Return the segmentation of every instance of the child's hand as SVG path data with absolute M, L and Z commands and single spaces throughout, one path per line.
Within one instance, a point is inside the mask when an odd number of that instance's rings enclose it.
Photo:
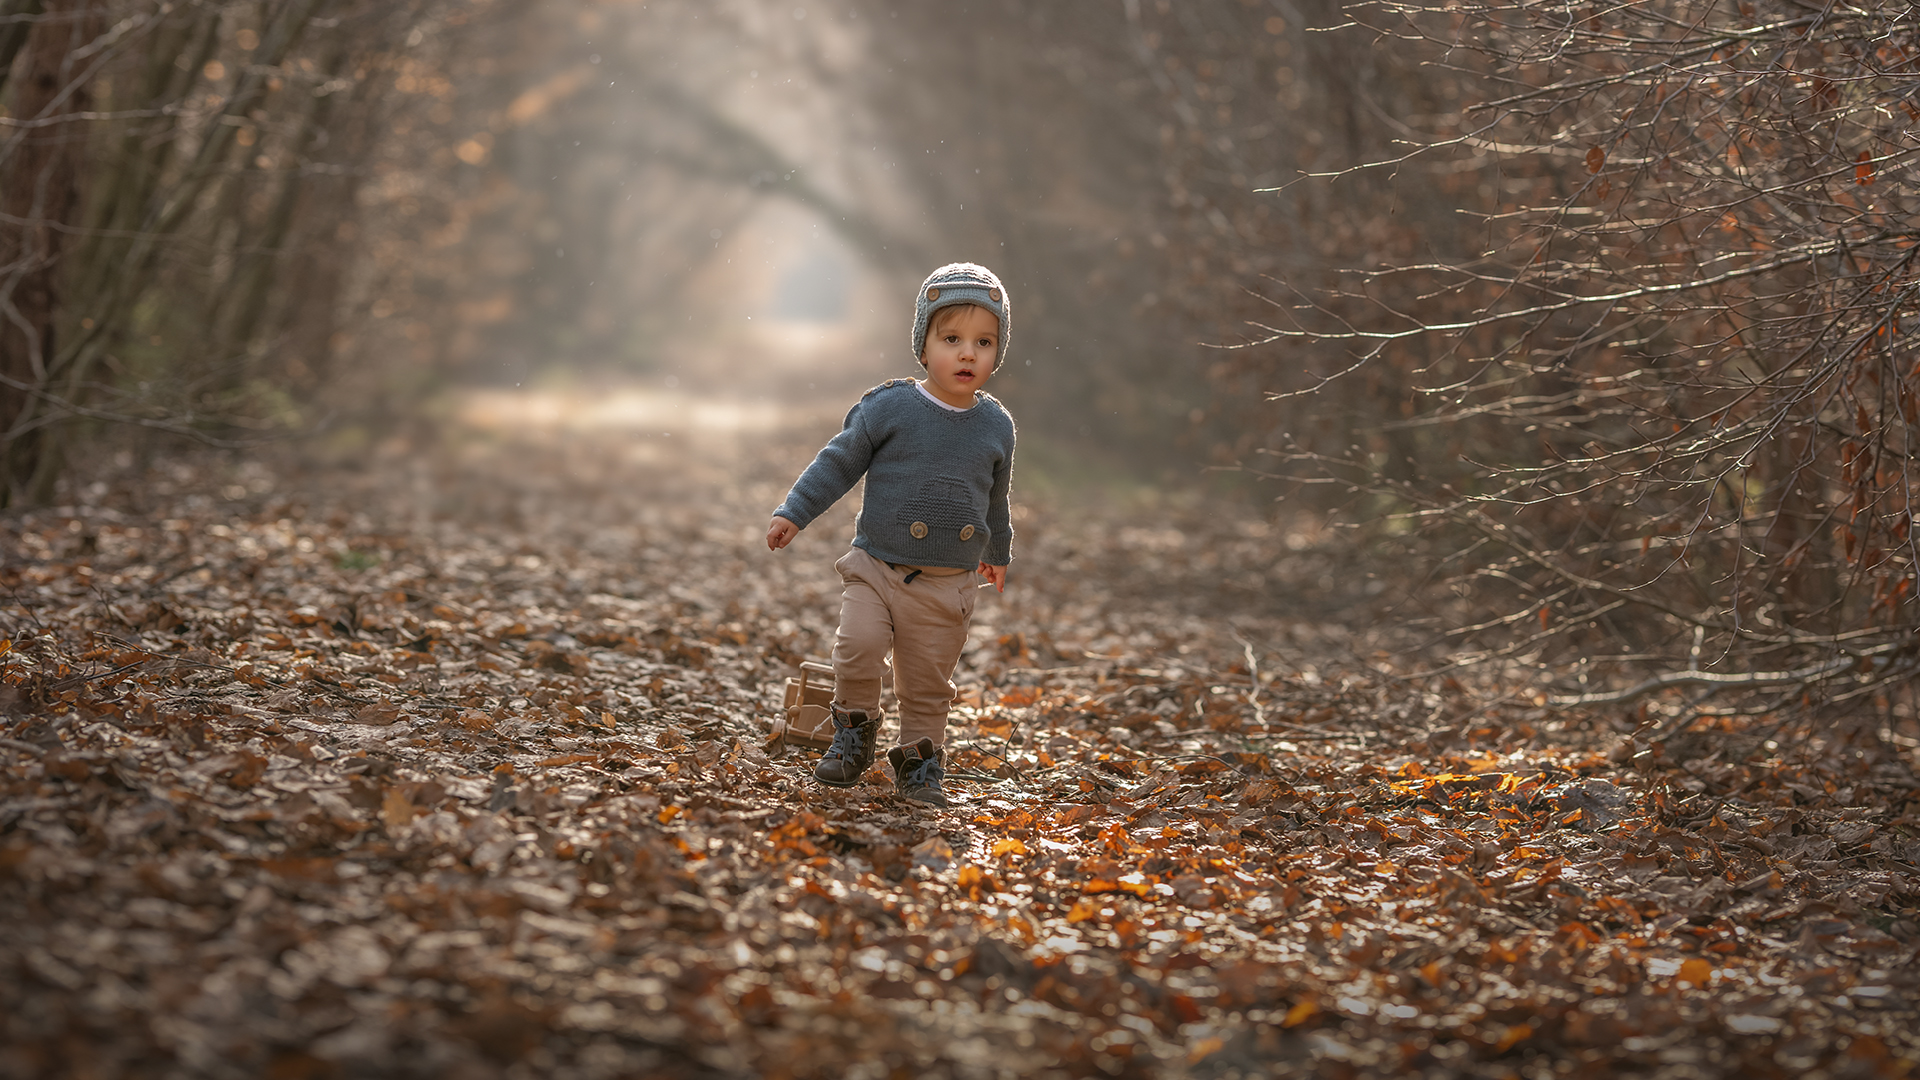
M 767 543 L 770 550 L 777 550 L 786 546 L 796 537 L 801 530 L 797 524 L 781 516 L 773 516 L 767 534 Z
M 1007 569 L 1005 565 L 991 565 L 982 561 L 976 572 L 988 579 L 989 583 L 993 584 L 999 592 L 1004 592 Z

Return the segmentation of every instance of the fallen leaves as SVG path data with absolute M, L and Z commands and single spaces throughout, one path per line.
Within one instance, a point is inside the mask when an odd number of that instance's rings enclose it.
M 1469 712 L 1349 658 L 1370 640 L 1326 622 L 1240 608 L 1221 626 L 1218 591 L 1155 597 L 1131 569 L 1177 545 L 1254 566 L 1263 534 L 1219 511 L 1144 538 L 1032 509 L 1012 590 L 983 604 L 962 670 L 945 813 L 906 805 L 878 771 L 845 792 L 817 786 L 807 756 L 769 757 L 761 740 L 795 658 L 824 653 L 838 589 L 820 545 L 781 562 L 753 549 L 778 470 L 747 454 L 636 479 L 595 448 L 511 448 L 515 470 L 481 454 L 436 481 L 460 512 L 424 523 L 407 500 L 340 475 L 306 479 L 307 495 L 189 522 L 180 506 L 217 475 L 152 485 L 154 512 L 82 507 L 8 523 L 6 635 L 0 638 L 0 895 L 16 931 L 0 945 L 9 1068 L 32 1073 L 84 1046 L 103 1072 L 152 1061 L 257 1072 L 845 1073 L 849 1057 L 930 1071 L 1101 1074 L 1302 1070 L 1498 1076 L 1573 1060 L 1616 1071 L 1900 1073 L 1914 1058 L 1915 821 L 1910 769 L 1838 744 L 1759 762 L 1621 764 L 1604 722 L 1520 704 Z

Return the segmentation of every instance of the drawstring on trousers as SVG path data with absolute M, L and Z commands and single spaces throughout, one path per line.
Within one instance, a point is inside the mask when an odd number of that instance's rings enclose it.
M 915 567 L 888 562 L 884 564 L 897 572 L 902 572 L 904 575 L 902 579 L 902 584 L 910 584 L 925 572 L 925 568 Z M 937 574 L 933 576 L 943 579 L 950 575 Z M 954 576 L 965 571 L 958 571 Z

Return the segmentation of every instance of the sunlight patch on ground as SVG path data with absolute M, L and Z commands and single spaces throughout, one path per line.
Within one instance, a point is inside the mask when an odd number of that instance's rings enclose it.
M 615 388 L 553 390 L 531 389 L 479 389 L 462 394 L 455 411 L 461 423 L 482 431 L 534 433 L 654 433 L 692 432 L 725 434 L 770 431 L 799 421 L 813 419 L 818 409 L 765 400 L 744 400 L 701 395 L 679 391 L 630 386 Z

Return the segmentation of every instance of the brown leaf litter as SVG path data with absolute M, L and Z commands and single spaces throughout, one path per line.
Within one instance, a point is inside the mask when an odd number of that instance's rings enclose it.
M 963 666 L 946 812 L 903 803 L 878 771 L 846 792 L 814 785 L 806 757 L 769 758 L 759 743 L 792 665 L 827 651 L 837 591 L 829 567 L 850 516 L 842 509 L 778 557 L 757 546 L 766 515 L 818 431 L 781 440 L 536 443 L 468 433 L 425 452 L 380 454 L 356 472 L 169 460 L 127 488 L 5 522 L 0 587 L 0 902 L 10 931 L 0 942 L 1 1070 L 11 1075 L 359 1076 L 918 1075 L 1902 1076 L 1918 1061 L 1914 759 L 1843 737 L 1703 765 L 1618 756 L 1620 717 L 1478 702 L 1462 689 L 1403 681 L 1391 633 L 1328 620 L 1354 570 L 1336 540 L 1170 499 L 1142 512 L 1028 499 L 1010 591 L 984 601 Z

